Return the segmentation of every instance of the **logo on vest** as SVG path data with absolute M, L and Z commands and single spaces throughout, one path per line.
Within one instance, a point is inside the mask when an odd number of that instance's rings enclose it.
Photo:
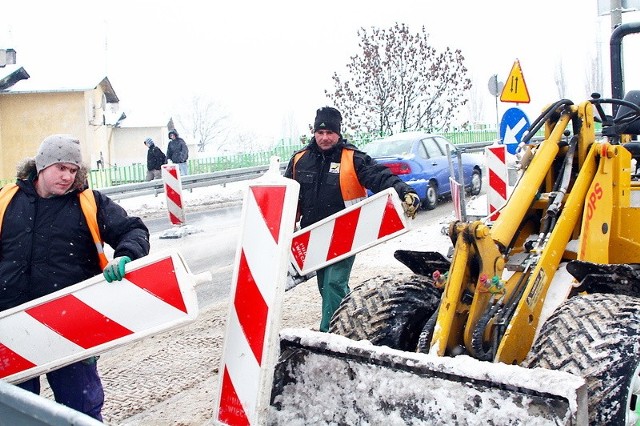
M 330 165 L 329 169 L 329 173 L 334 173 L 339 174 L 340 170 L 340 163 L 333 163 L 333 161 Z

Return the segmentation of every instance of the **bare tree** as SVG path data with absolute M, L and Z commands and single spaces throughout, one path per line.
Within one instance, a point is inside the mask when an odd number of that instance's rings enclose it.
M 473 84 L 470 89 L 470 98 L 468 104 L 469 118 L 472 124 L 477 124 L 483 122 L 485 119 L 484 114 L 485 116 L 484 98 L 483 93 L 480 93 L 480 86 L 477 84 Z
M 467 102 L 466 95 L 471 84 L 461 51 L 447 48 L 440 52 L 428 43 L 428 34 L 423 26 L 420 32 L 412 34 L 406 24 L 397 24 L 387 29 L 372 27 L 370 31 L 364 28 L 358 30 L 360 54 L 351 57 L 351 62 L 346 65 L 349 77 L 341 77 L 335 72 L 333 76 L 334 88 L 332 92 L 325 90 L 325 94 L 344 114 L 345 124 L 352 129 L 383 134 L 416 129 L 446 131 L 454 120 L 460 109 Z
M 283 115 L 281 133 L 283 138 L 293 142 L 300 138 L 301 134 L 299 127 L 296 123 L 296 117 L 294 111 L 289 111 L 284 117 Z
M 604 96 L 604 84 L 602 64 L 602 57 L 600 51 L 598 50 L 595 56 L 591 56 L 588 61 L 589 65 L 586 70 L 585 81 L 585 90 L 586 94 L 590 96 L 593 93 L 598 93 Z
M 559 98 L 562 99 L 566 98 L 567 90 L 566 80 L 565 75 L 564 66 L 562 60 L 559 60 L 556 65 L 555 70 L 554 76 L 554 80 Z
M 190 136 L 192 140 L 196 142 L 198 147 L 198 152 L 204 152 L 207 145 L 223 145 L 226 139 L 228 115 L 223 110 L 221 106 L 213 101 L 204 99 L 198 96 L 194 96 L 191 100 L 190 110 L 184 115 L 178 116 L 177 120 L 180 124 Z

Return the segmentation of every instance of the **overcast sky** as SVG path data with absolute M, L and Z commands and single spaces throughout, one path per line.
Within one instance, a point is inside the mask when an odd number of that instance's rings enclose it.
M 68 73 L 93 72 L 99 79 L 108 76 L 128 117 L 133 121 L 150 115 L 175 116 L 180 105 L 197 93 L 204 98 L 217 100 L 229 113 L 237 127 L 272 138 L 288 132 L 293 122 L 300 133 L 305 133 L 315 114 L 315 109 L 328 103 L 323 90 L 332 88 L 331 73 L 343 74 L 350 56 L 358 53 L 357 30 L 362 27 L 389 27 L 399 21 L 416 33 L 424 25 L 434 45 L 461 49 L 472 79 L 482 97 L 488 122 L 496 119 L 495 100 L 488 93 L 488 80 L 493 73 L 505 81 L 515 60 L 519 59 L 531 99 L 530 105 L 521 105 L 531 119 L 548 103 L 558 99 L 553 79 L 559 58 L 563 58 L 569 90 L 577 93 L 578 101 L 584 99 L 585 62 L 602 45 L 608 50 L 609 17 L 597 17 L 596 0 L 539 0 L 535 1 L 493 0 L 478 1 L 380 0 L 271 1 L 243 0 L 219 2 L 154 0 L 150 1 L 37 0 L 29 2 L 5 2 L 2 7 L 3 24 L 0 28 L 0 47 L 16 49 L 18 61 L 33 77 L 59 69 Z M 514 104 L 499 104 L 500 114 Z M 625 22 L 633 18 L 631 13 L 622 17 Z

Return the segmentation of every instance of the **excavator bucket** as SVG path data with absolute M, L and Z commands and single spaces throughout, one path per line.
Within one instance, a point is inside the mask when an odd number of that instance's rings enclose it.
M 365 341 L 355 341 L 336 335 L 301 329 L 286 329 L 281 331 L 281 351 L 274 378 L 268 424 L 492 424 L 497 425 L 532 424 L 587 425 L 587 386 L 582 378 L 568 373 L 537 368 L 529 369 L 517 366 L 479 361 L 467 356 L 439 357 L 426 354 L 410 353 L 373 345 Z

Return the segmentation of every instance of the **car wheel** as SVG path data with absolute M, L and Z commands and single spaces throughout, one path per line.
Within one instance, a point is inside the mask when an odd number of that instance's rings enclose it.
M 482 178 L 481 173 L 479 170 L 475 169 L 474 170 L 471 177 L 471 183 L 470 190 L 469 192 L 472 196 L 480 194 L 482 187 Z
M 427 210 L 434 210 L 438 203 L 438 191 L 436 183 L 434 181 L 430 181 L 427 187 L 426 194 L 425 198 L 422 203 L 423 207 Z

